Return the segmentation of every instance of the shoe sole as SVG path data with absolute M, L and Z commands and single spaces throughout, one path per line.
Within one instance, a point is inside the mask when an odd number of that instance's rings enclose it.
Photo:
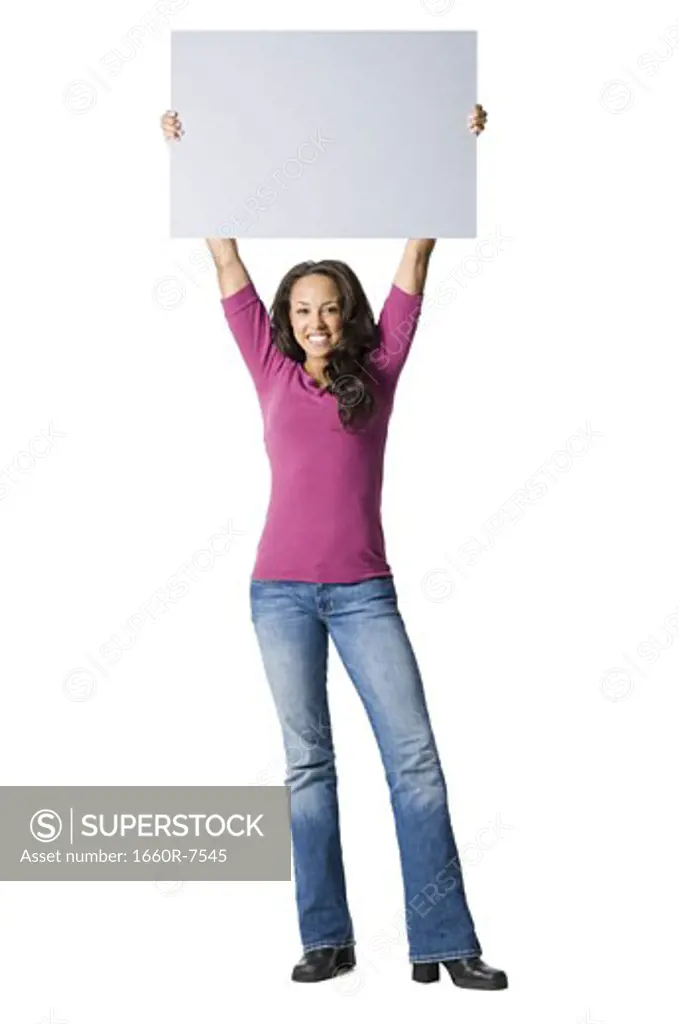
M 452 979 L 455 985 L 462 988 L 477 990 L 485 990 L 489 991 L 496 990 L 503 990 L 508 988 L 508 983 L 505 979 L 498 982 L 488 983 L 480 983 L 459 981 Z
M 470 979 L 466 980 L 458 979 L 450 975 L 452 982 L 458 987 L 475 990 L 502 990 L 508 988 L 508 979 L 504 976 L 492 982 Z M 424 964 L 415 963 L 413 967 L 412 981 L 427 984 L 440 981 L 439 964 L 430 963 Z

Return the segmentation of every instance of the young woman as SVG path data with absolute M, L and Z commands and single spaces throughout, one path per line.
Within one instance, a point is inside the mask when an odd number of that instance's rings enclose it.
M 269 314 L 255 289 L 233 239 L 207 239 L 215 263 L 223 313 L 252 378 L 263 415 L 265 444 L 273 475 L 270 500 L 250 585 L 252 620 L 282 730 L 291 800 L 291 821 L 297 905 L 303 955 L 291 973 L 294 981 L 321 981 L 355 966 L 353 923 L 348 909 L 340 837 L 335 765 L 326 689 L 328 638 L 332 640 L 366 710 L 378 744 L 388 782 L 401 860 L 410 958 L 414 981 L 437 981 L 441 962 L 457 986 L 479 989 L 507 988 L 507 974 L 484 963 L 468 904 L 447 804 L 447 792 L 415 656 L 398 608 L 394 579 L 386 557 L 381 521 L 381 488 L 385 445 L 395 389 L 416 329 L 434 240 L 409 240 L 376 325 L 361 283 L 348 265 L 332 259 L 298 264 L 283 276 Z M 162 117 L 164 137 L 178 140 L 184 132 L 175 111 Z M 469 125 L 478 135 L 486 118 L 478 105 Z

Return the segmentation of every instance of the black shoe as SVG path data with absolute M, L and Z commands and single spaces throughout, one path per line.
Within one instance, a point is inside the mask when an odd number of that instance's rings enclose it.
M 447 970 L 454 984 L 464 988 L 484 990 L 496 990 L 508 988 L 508 979 L 504 971 L 490 967 L 478 956 L 440 961 Z M 427 983 L 439 980 L 439 962 L 413 963 L 412 980 Z
M 352 969 L 356 963 L 354 946 L 338 947 L 326 947 L 314 949 L 305 953 L 293 969 L 292 976 L 292 981 L 311 982 L 327 980 L 339 974 Z

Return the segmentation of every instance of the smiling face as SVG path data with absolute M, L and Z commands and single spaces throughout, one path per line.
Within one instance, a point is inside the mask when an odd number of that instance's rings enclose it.
M 318 359 L 328 355 L 333 347 L 340 342 L 342 335 L 340 292 L 333 279 L 324 274 L 310 274 L 297 280 L 291 289 L 289 316 L 295 339 L 310 359 Z

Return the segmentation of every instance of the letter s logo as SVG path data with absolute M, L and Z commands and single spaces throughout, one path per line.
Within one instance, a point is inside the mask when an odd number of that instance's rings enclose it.
M 54 811 L 47 809 L 42 809 L 34 814 L 30 822 L 30 830 L 35 839 L 41 842 L 50 842 L 55 840 L 61 833 L 63 825 L 60 816 Z

